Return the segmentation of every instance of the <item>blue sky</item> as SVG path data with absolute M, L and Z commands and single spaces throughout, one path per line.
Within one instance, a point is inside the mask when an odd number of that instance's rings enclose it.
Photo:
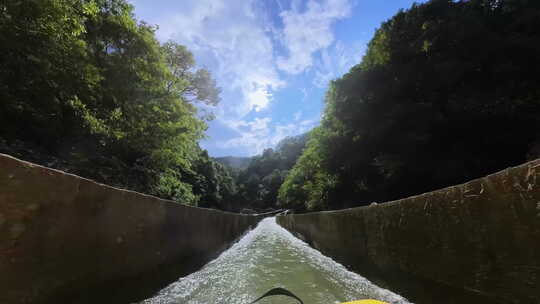
M 339 77 L 360 61 L 376 28 L 402 8 L 408 8 L 416 1 L 408 0 L 129 0 L 134 5 L 137 18 L 159 26 L 157 34 L 160 41 L 173 40 L 188 47 L 195 56 L 198 66 L 209 69 L 222 89 L 220 105 L 211 109 L 217 118 L 209 123 L 208 138 L 201 142 L 201 146 L 209 151 L 211 156 L 250 156 L 260 153 L 265 148 L 272 147 L 285 137 L 304 133 L 319 124 L 325 92 L 329 81 Z

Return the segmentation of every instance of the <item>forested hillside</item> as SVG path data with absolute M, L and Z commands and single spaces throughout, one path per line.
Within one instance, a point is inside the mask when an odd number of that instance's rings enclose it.
M 298 136 L 286 137 L 278 143 L 275 149 L 269 148 L 264 150 L 262 154 L 251 157 L 221 157 L 214 159 L 225 166 L 233 180 L 234 196 L 227 206 L 228 210 L 248 213 L 268 211 L 279 208 L 276 204 L 278 191 L 289 171 L 296 162 L 306 145 L 309 135 L 310 134 L 306 133 Z
M 233 173 L 236 177 L 237 187 L 237 198 L 234 202 L 245 208 L 260 211 L 265 211 L 278 208 L 276 205 L 278 191 L 289 171 L 293 166 L 302 152 L 310 135 L 303 134 L 298 136 L 288 137 L 279 142 L 274 150 L 271 148 L 267 149 L 260 155 L 253 157 L 247 168 Z
M 225 157 L 219 157 L 215 158 L 216 161 L 232 169 L 238 170 L 242 170 L 247 168 L 249 165 L 252 159 L 252 157 L 240 157 L 229 156 Z
M 199 147 L 198 142 L 204 135 L 207 117 L 198 113 L 195 103 L 218 104 L 220 91 L 207 70 L 196 68 L 193 56 L 185 47 L 171 42 L 160 44 L 155 37 L 156 28 L 134 18 L 132 6 L 124 0 L 101 0 L 91 1 L 69 0 L 3 1 L 0 5 L 0 121 L 0 152 L 61 169 L 109 184 L 176 200 L 187 204 L 218 207 L 232 194 L 232 179 L 222 165 L 215 162 Z
M 325 108 L 321 126 L 314 130 L 306 149 L 279 190 L 279 202 L 281 206 L 304 210 L 336 209 L 396 199 L 446 186 L 460 183 L 539 156 L 540 130 L 540 2 L 535 0 L 475 0 L 465 1 L 433 0 L 398 13 L 378 29 L 361 63 L 351 69 L 347 74 L 331 83 L 325 99 Z

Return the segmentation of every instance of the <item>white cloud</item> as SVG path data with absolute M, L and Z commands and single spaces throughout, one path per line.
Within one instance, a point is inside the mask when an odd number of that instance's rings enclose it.
M 341 71 L 334 64 L 350 67 L 348 59 L 350 54 L 336 47 L 332 26 L 335 22 L 348 16 L 352 8 L 351 0 L 275 0 L 272 13 L 264 6 L 273 3 L 257 0 L 171 0 L 166 11 L 158 12 L 148 0 L 130 0 L 154 18 L 149 21 L 159 24 L 158 37 L 162 42 L 171 39 L 188 47 L 195 55 L 197 63 L 209 69 L 222 89 L 222 101 L 217 108 L 200 107 L 215 113 L 217 123 L 211 125 L 213 135 L 211 147 L 232 151 L 245 151 L 245 155 L 260 153 L 265 148 L 273 146 L 285 137 L 306 132 L 317 124 L 319 119 L 304 119 L 302 111 L 297 112 L 292 123 L 279 123 L 272 119 L 271 106 L 275 92 L 287 86 L 284 78 L 311 69 L 314 84 L 322 84 Z M 312 87 L 301 88 L 302 101 L 306 101 Z
M 271 121 L 271 117 L 266 117 L 264 118 L 255 118 L 253 121 L 249 122 L 242 120 L 222 120 L 222 124 L 223 123 L 228 126 L 232 129 L 237 131 L 240 132 L 247 128 L 249 130 L 258 131 L 262 130 L 265 131 L 268 129 L 268 125 Z
M 316 119 L 311 119 L 307 120 L 304 120 L 300 122 L 300 125 L 303 126 L 311 126 L 311 127 L 318 123 L 318 120 Z
M 318 87 L 323 88 L 327 86 L 330 81 L 339 77 L 350 70 L 351 67 L 361 62 L 361 59 L 365 52 L 365 45 L 359 42 L 356 43 L 351 46 L 346 45 L 339 40 L 330 47 L 321 51 L 321 54 L 315 64 L 315 76 L 312 83 Z
M 272 92 L 284 86 L 285 82 L 280 79 L 274 62 L 272 41 L 267 35 L 264 28 L 260 23 L 252 1 L 216 0 L 194 0 L 183 2 L 183 9 L 160 24 L 158 35 L 161 40 L 172 39 L 187 46 L 196 55 L 198 62 L 208 66 L 218 80 L 218 84 L 228 91 L 236 91 L 241 93 L 241 98 L 237 100 L 227 100 L 226 108 L 222 109 L 224 113 L 238 117 L 242 117 L 251 111 L 260 111 L 267 108 L 272 99 Z
M 301 88 L 302 95 L 302 99 L 301 102 L 305 102 L 307 100 L 308 94 L 308 90 L 305 88 Z
M 280 0 L 275 0 L 275 1 L 278 6 L 281 12 L 282 11 L 284 10 L 284 8 Z
M 226 140 L 217 141 L 216 146 L 223 149 L 236 148 L 241 148 L 250 155 L 260 154 L 264 149 L 275 146 L 280 141 L 286 137 L 297 135 L 307 132 L 318 123 L 318 119 L 309 119 L 286 124 L 280 124 L 270 125 L 271 119 L 268 117 L 264 118 L 256 118 L 252 121 L 235 120 L 221 121 L 239 134 L 236 137 Z
M 325 49 L 333 43 L 334 37 L 331 27 L 334 22 L 348 16 L 351 10 L 351 3 L 347 0 L 324 0 L 320 1 L 308 0 L 305 11 L 300 13 L 298 7 L 293 6 L 291 10 L 280 13 L 284 25 L 283 34 L 283 41 L 284 45 L 288 51 L 288 57 L 278 57 L 277 62 L 278 68 L 291 74 L 297 74 L 302 72 L 313 65 L 313 54 L 318 51 Z

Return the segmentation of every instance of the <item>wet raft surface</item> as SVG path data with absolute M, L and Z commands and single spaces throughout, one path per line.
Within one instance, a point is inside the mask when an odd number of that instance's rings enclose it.
M 275 218 L 267 218 L 232 247 L 199 271 L 181 279 L 165 288 L 154 297 L 141 302 L 145 304 L 167 304 L 171 303 L 194 304 L 247 304 L 270 289 L 276 287 L 283 287 L 291 291 L 301 298 L 305 304 L 328 304 L 360 299 L 371 298 L 382 300 L 392 304 L 409 303 L 407 300 L 387 290 L 378 287 L 359 275 L 346 270 L 346 268 L 312 248 L 275 223 Z M 278 304 L 298 303 L 291 299 L 281 296 L 274 296 L 263 300 L 259 303 Z

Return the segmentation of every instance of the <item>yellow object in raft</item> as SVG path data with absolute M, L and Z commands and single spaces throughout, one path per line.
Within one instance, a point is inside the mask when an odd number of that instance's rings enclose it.
M 388 304 L 388 303 L 380 301 L 368 299 L 366 300 L 360 300 L 348 302 L 341 303 L 344 304 Z

